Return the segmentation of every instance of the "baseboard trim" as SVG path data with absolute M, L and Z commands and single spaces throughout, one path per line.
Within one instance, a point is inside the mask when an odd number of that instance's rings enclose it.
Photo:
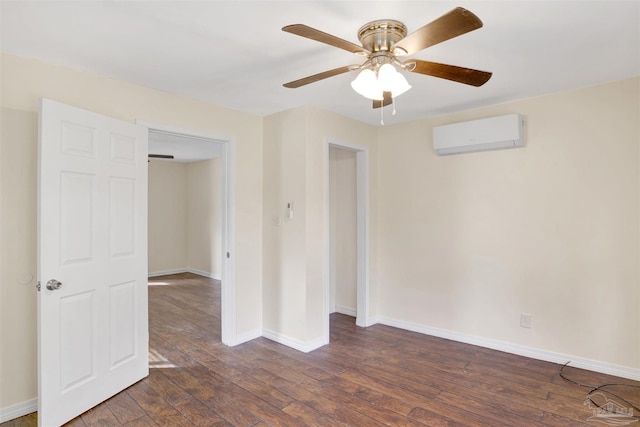
M 483 347 L 540 360 L 561 364 L 570 362 L 570 366 L 634 380 L 640 380 L 640 369 L 636 369 L 600 361 L 539 349 L 492 339 L 485 338 L 443 329 L 426 326 L 382 316 L 378 316 L 375 322 L 402 329 Z
M 258 329 L 259 330 L 255 330 L 244 333 L 236 336 L 235 340 L 229 345 L 231 346 L 236 346 L 252 340 L 258 338 L 262 336 L 262 331 Z
M 38 399 L 33 399 L 27 401 L 4 408 L 0 408 L 0 423 L 2 423 L 24 416 L 37 411 L 38 407 Z
M 210 272 L 206 272 L 201 270 L 190 268 L 189 268 L 185 271 L 191 273 L 217 280 L 221 281 L 221 277 L 219 274 L 215 274 Z
M 278 343 L 285 345 L 289 347 L 305 353 L 308 353 L 321 347 L 329 343 L 325 338 L 321 337 L 314 340 L 308 341 L 303 341 L 289 337 L 283 334 L 278 333 L 267 329 L 263 329 L 262 335 L 266 338 Z
M 187 269 L 182 268 L 180 269 L 176 269 L 164 270 L 152 272 L 148 272 L 147 276 L 151 278 L 151 277 L 155 277 L 168 275 L 184 273 L 187 272 Z
M 357 317 L 357 311 L 354 309 L 349 308 L 341 306 L 336 306 L 334 310 L 334 312 L 335 312 L 353 317 Z
M 153 272 L 149 272 L 148 275 L 149 278 L 168 275 L 184 273 L 190 273 L 199 275 L 205 277 L 211 278 L 217 280 L 221 280 L 221 276 L 213 273 L 191 268 L 183 268 L 179 269 L 175 269 L 165 270 Z

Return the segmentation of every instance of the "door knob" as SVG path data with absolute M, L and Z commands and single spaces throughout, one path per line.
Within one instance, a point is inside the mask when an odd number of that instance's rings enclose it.
M 47 282 L 46 286 L 48 290 L 55 290 L 59 289 L 62 285 L 62 283 L 54 279 L 52 279 Z

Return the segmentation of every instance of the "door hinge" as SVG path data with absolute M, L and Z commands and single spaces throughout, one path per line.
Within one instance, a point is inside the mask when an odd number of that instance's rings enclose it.
M 226 256 L 229 260 L 230 256 L 230 252 L 227 252 L 226 255 Z
M 41 282 L 39 281 L 37 281 L 36 288 L 39 293 L 41 290 Z

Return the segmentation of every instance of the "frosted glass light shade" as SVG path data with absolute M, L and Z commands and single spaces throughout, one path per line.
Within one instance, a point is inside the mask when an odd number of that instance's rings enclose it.
M 401 73 L 397 72 L 393 76 L 392 82 L 391 83 L 391 87 L 390 91 L 391 91 L 394 98 L 408 91 L 411 87 L 405 77 Z
M 351 85 L 354 90 L 361 95 L 369 99 L 376 100 L 383 100 L 383 92 L 391 92 L 393 98 L 402 94 L 411 88 L 406 79 L 402 74 L 398 72 L 392 64 L 386 63 L 381 66 L 377 74 L 371 69 L 365 69 L 360 72 L 356 79 L 352 81 Z
M 369 99 L 376 100 L 382 100 L 382 92 L 374 71 L 370 69 L 363 69 L 351 83 L 352 88 L 361 95 Z
M 395 77 L 398 73 L 393 65 L 389 63 L 385 63 L 387 64 L 382 65 L 378 71 L 378 80 L 383 91 L 391 91 L 393 83 Z

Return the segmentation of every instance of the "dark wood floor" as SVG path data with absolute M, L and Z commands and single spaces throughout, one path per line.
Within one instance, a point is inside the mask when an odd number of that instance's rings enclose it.
M 150 376 L 70 422 L 68 426 L 274 426 L 278 425 L 355 426 L 555 426 L 607 425 L 601 422 L 587 420 L 595 414 L 584 403 L 589 390 L 563 380 L 558 374 L 558 365 L 379 325 L 364 329 L 356 327 L 353 318 L 338 314 L 331 316 L 331 344 L 308 354 L 304 354 L 262 338 L 234 347 L 226 347 L 220 343 L 220 287 L 218 282 L 190 274 L 156 277 L 149 284 Z M 640 407 L 640 383 L 569 367 L 564 373 L 582 384 L 596 385 L 615 383 L 625 384 L 606 389 Z M 1 425 L 6 426 L 36 426 L 36 414 Z

